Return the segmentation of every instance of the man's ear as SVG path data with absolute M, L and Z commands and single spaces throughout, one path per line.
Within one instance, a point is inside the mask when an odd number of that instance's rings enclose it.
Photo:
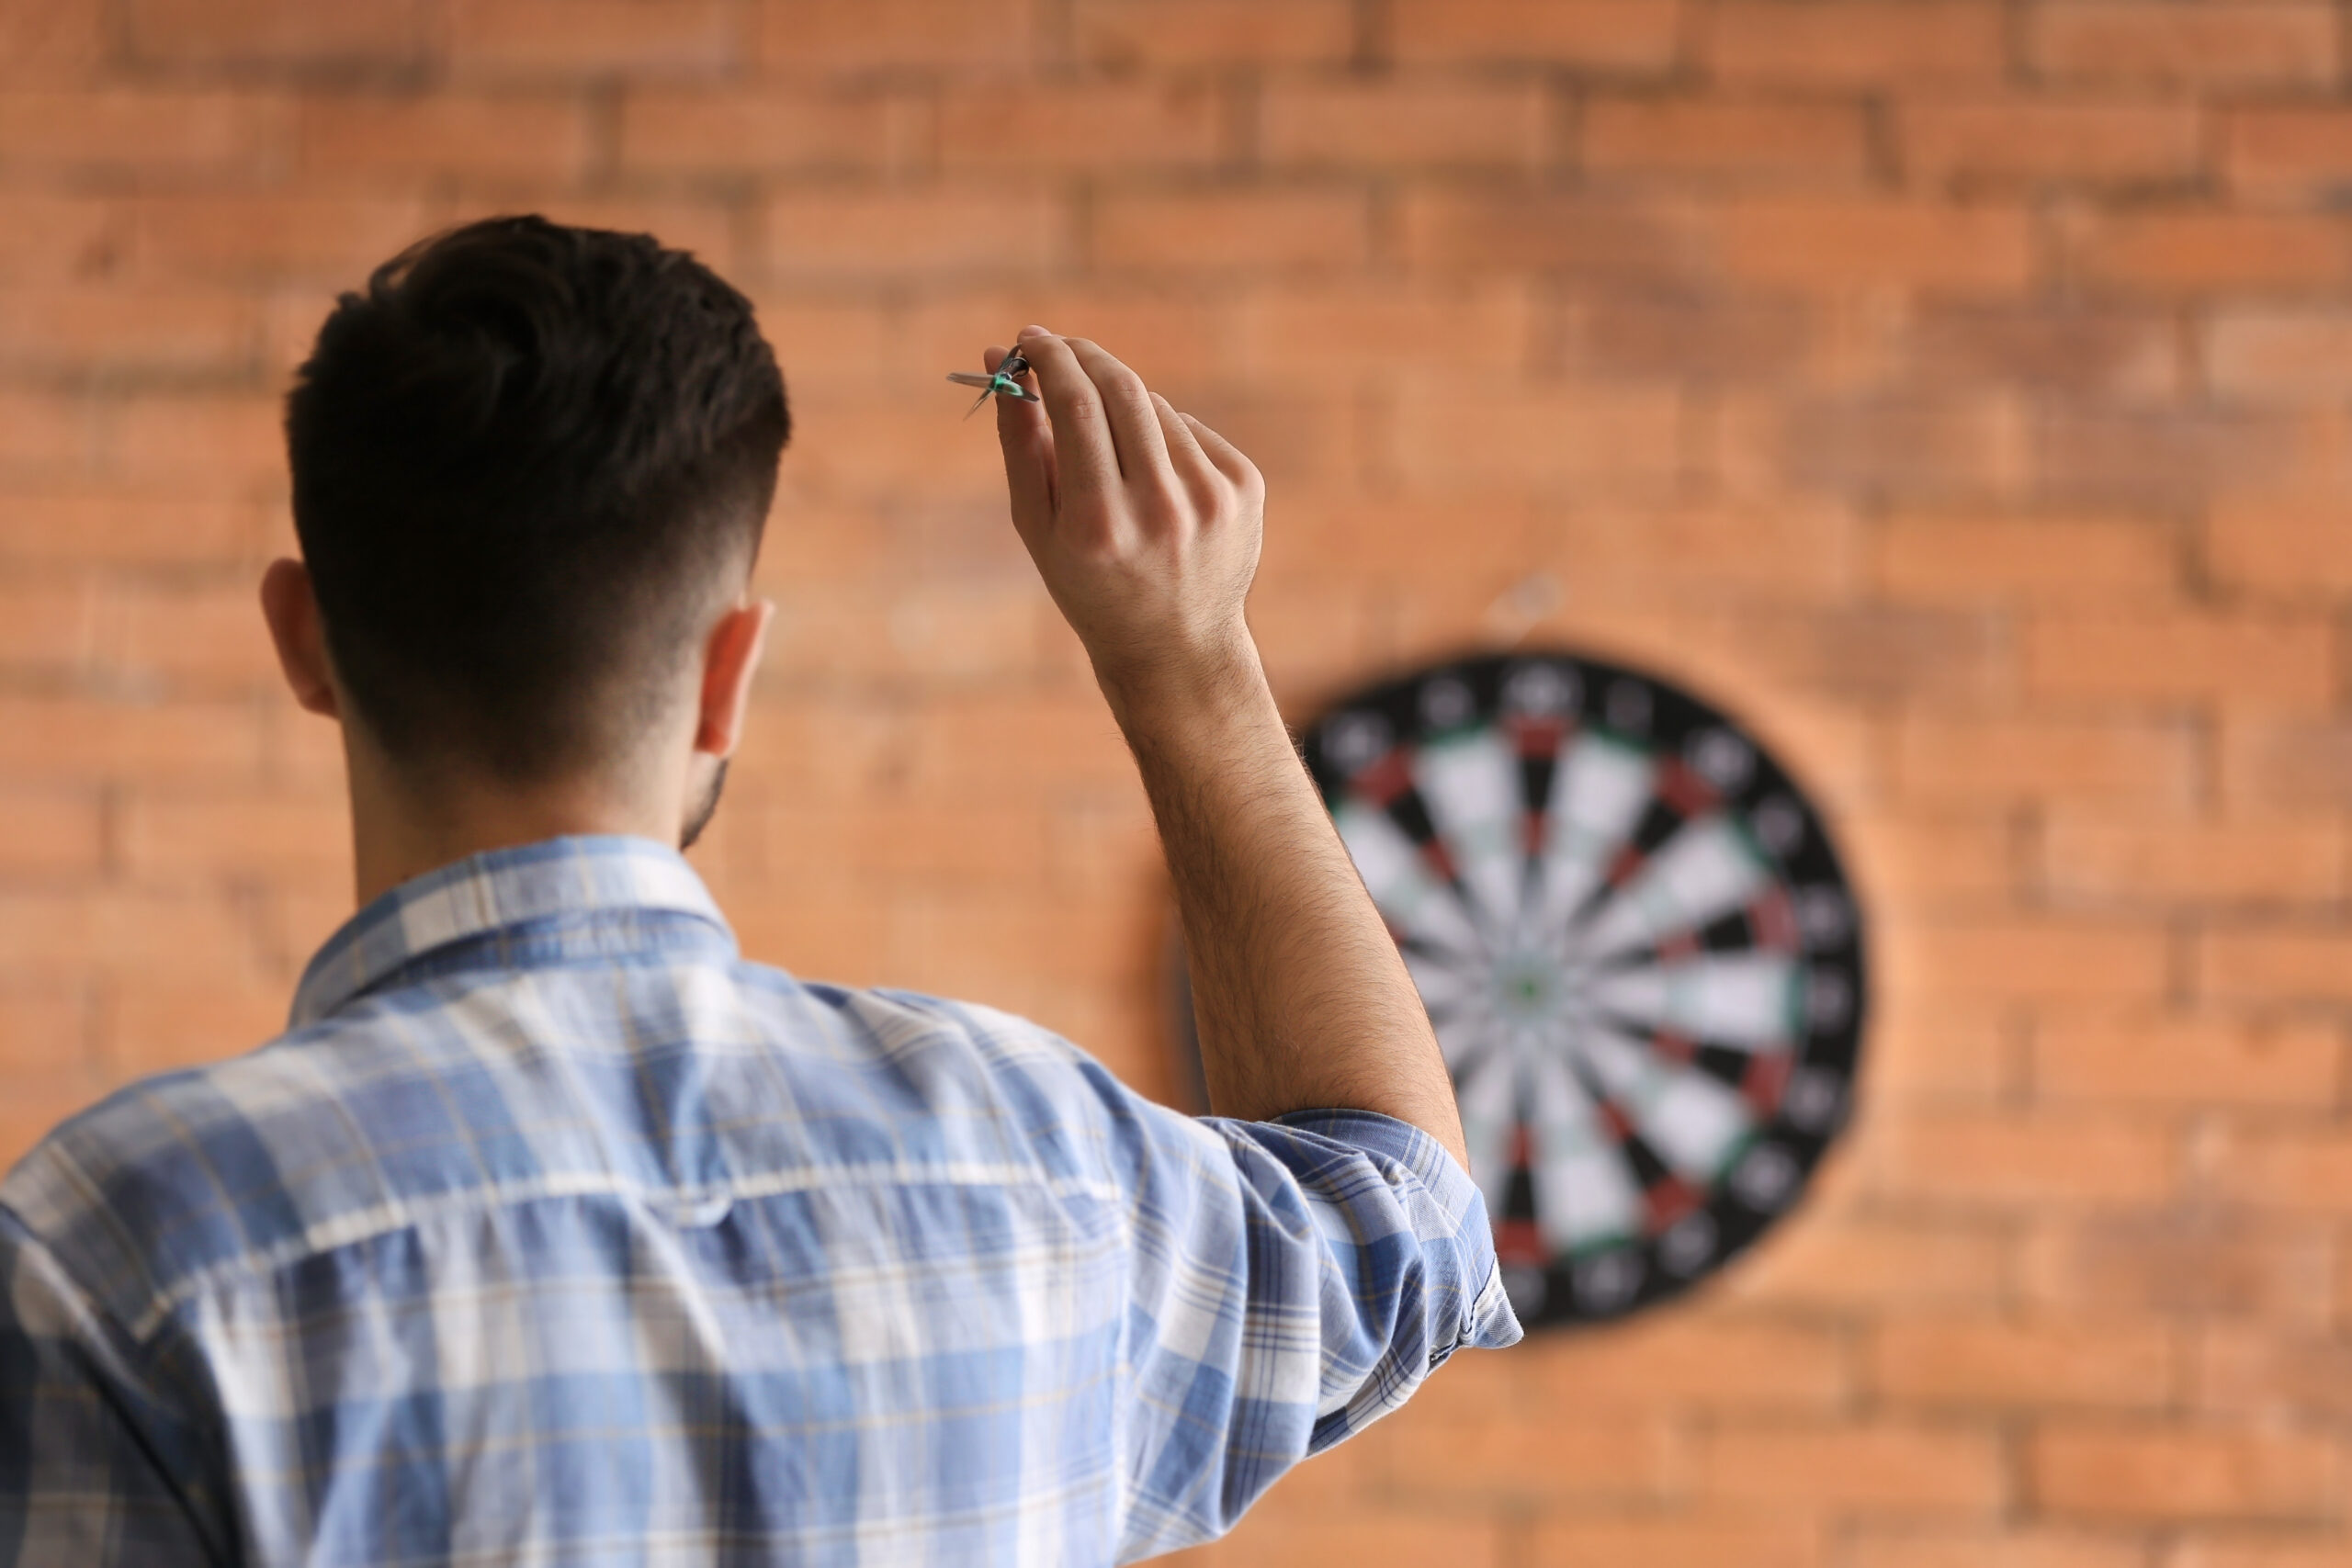
M 706 641 L 700 704 L 694 750 L 723 759 L 731 756 L 739 742 L 749 707 L 751 689 L 775 608 L 773 603 L 763 599 L 735 605 L 720 615 Z
M 339 718 L 339 704 L 330 677 L 322 623 L 311 581 L 304 563 L 291 558 L 278 558 L 266 569 L 261 585 L 262 608 L 285 679 L 298 704 L 307 711 Z

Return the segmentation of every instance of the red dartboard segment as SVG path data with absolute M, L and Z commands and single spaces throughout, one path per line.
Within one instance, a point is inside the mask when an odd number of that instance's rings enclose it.
M 1859 909 L 1819 817 L 1789 775 L 1757 740 L 1713 706 L 1657 678 L 1568 653 L 1533 653 L 1449 662 L 1357 694 L 1307 729 L 1305 753 L 1341 833 L 1422 991 L 1454 1076 L 1476 1178 L 1486 1196 L 1513 1303 L 1530 1326 L 1612 1319 L 1673 1295 L 1741 1251 L 1786 1213 L 1849 1111 L 1867 993 Z

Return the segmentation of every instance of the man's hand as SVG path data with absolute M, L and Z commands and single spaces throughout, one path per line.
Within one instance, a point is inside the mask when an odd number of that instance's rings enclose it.
M 1019 347 L 1035 370 L 1043 405 L 1001 397 L 996 404 L 1015 525 L 1056 602 L 1087 649 L 1106 694 L 1123 718 L 1137 705 L 1199 695 L 1256 673 L 1242 607 L 1259 560 L 1264 488 L 1255 466 L 1215 431 L 1148 390 L 1135 373 L 1089 340 L 1058 337 L 1033 326 L 1021 333 Z M 991 347 L 984 363 L 993 371 L 1005 351 Z
M 1263 485 L 1252 464 L 1221 437 L 1150 394 L 1132 372 L 1091 344 L 1026 328 L 1019 344 L 1036 372 L 1044 407 L 1000 398 L 998 413 L 1015 525 L 1058 605 L 1079 634 L 1137 761 L 1160 832 L 1187 938 L 1204 1077 L 1216 1112 L 1258 1121 L 1305 1109 L 1374 1111 L 1419 1126 L 1464 1163 L 1464 1142 L 1449 1078 L 1423 1006 L 1292 744 L 1266 683 L 1242 612 L 1261 545 Z

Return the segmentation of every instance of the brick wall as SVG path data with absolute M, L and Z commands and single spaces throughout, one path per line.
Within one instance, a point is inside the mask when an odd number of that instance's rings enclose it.
M 288 547 L 275 399 L 333 292 L 420 231 L 497 209 L 648 228 L 702 253 L 758 296 L 800 413 L 763 580 L 784 612 L 747 753 L 703 862 L 754 953 L 815 975 L 950 989 L 1035 1013 L 1155 1088 L 1163 899 L 1148 817 L 1080 660 L 1007 530 L 989 434 L 938 377 L 1029 319 L 1098 336 L 1261 459 L 1273 496 L 1255 620 L 1284 698 L 1300 710 L 1383 666 L 1528 630 L 1658 666 L 1747 714 L 1832 805 L 1872 901 L 1883 983 L 1860 1122 L 1806 1208 L 1716 1287 L 1632 1327 L 1456 1361 L 1411 1410 L 1287 1482 L 1213 1562 L 1520 1568 L 2306 1568 L 2352 1562 L 2352 1128 L 2346 1127 L 2352 557 L 2352 118 L 2345 6 L 2287 0 L 0 0 L 0 1156 L 128 1076 L 240 1049 L 272 1032 L 298 964 L 346 906 L 335 745 L 278 694 L 252 598 L 258 563 Z

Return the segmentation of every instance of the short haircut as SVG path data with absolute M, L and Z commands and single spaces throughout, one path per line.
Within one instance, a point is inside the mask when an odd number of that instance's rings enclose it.
M 329 655 L 357 717 L 397 761 L 531 783 L 625 759 L 737 573 L 755 558 L 790 423 L 782 378 L 748 299 L 693 257 L 646 236 L 568 227 L 531 215 L 481 220 L 419 243 L 383 265 L 330 313 L 287 401 L 294 520 L 320 605 Z

